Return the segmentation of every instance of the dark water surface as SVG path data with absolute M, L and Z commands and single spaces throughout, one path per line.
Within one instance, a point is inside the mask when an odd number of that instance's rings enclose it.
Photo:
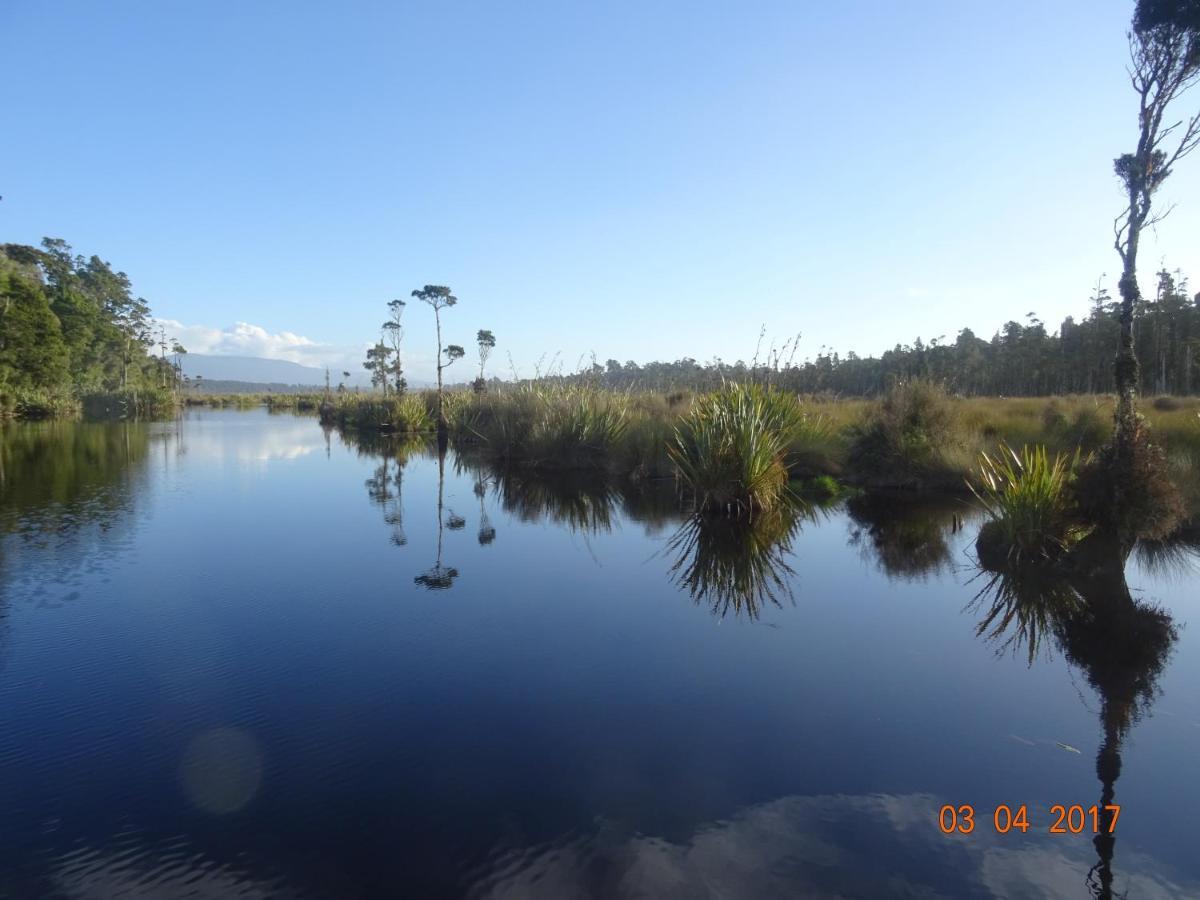
M 437 452 L 351 447 L 307 417 L 194 411 L 180 422 L 143 425 L 6 425 L 0 447 L 0 897 L 787 897 L 1076 897 L 1127 891 L 1130 897 L 1200 897 L 1195 811 L 1200 808 L 1200 634 L 1200 583 L 1187 548 L 1167 548 L 1130 560 L 1125 611 L 1101 615 L 1073 605 L 1080 597 L 980 577 L 969 554 L 977 522 L 955 531 L 956 504 L 904 512 L 861 500 L 732 533 L 684 522 L 669 498 L 588 482 L 511 477 L 447 456 L 440 510 Z M 1051 804 L 1103 804 L 1121 804 L 1115 843 L 1086 834 L 1049 834 Z M 940 807 L 973 803 L 976 830 L 947 837 L 937 826 Z M 1029 832 L 996 833 L 993 809 L 1028 804 Z

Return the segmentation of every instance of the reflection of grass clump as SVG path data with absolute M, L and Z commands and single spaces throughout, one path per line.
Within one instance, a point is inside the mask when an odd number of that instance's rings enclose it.
M 976 627 L 976 635 L 997 644 L 997 652 L 1025 650 L 1028 662 L 1031 666 L 1042 650 L 1045 637 L 1055 635 L 1058 624 L 1065 615 L 1078 611 L 1085 601 L 1064 580 L 1049 575 L 1043 568 L 1012 566 L 991 574 L 990 578 L 967 607 L 977 612 L 982 611 L 982 616 Z
M 715 614 L 723 616 L 731 609 L 737 614 L 744 612 L 753 620 L 767 603 L 778 606 L 782 597 L 792 597 L 788 579 L 795 573 L 786 560 L 804 513 L 803 508 L 793 501 L 786 501 L 750 517 L 737 518 L 711 513 L 698 513 L 689 518 L 669 541 L 668 548 L 676 557 L 671 572 L 677 584 L 687 589 L 694 601 L 708 603 Z
M 883 572 L 890 578 L 917 580 L 951 566 L 949 536 L 961 525 L 966 506 L 959 500 L 904 499 L 897 497 L 863 494 L 851 498 L 845 507 L 851 519 L 850 543 L 859 547 L 866 557 L 873 557 Z

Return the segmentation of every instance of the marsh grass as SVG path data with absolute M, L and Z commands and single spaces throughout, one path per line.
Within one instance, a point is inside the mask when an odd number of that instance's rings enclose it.
M 697 510 L 722 511 L 738 514 L 773 509 L 788 493 L 788 470 L 785 463 L 789 448 L 825 431 L 823 423 L 813 423 L 794 395 L 756 385 L 729 384 L 717 391 L 698 397 L 676 427 L 669 453 L 678 470 L 679 479 L 692 495 Z
M 433 431 L 434 421 L 429 412 L 428 405 L 422 397 L 409 393 L 400 397 L 365 394 L 340 395 L 319 407 L 322 422 L 360 431 L 382 431 L 403 434 L 415 434 Z
M 922 379 L 896 382 L 866 414 L 864 421 L 850 426 L 851 441 L 848 459 L 850 468 L 869 485 L 878 487 L 943 488 L 954 485 L 969 452 L 958 406 L 938 383 Z
M 628 454 L 628 447 L 622 447 L 631 419 L 631 403 L 629 394 L 603 391 L 586 386 L 565 385 L 561 386 L 524 386 L 514 390 L 484 394 L 461 394 L 450 404 L 448 418 L 456 439 L 477 443 L 492 458 L 548 468 L 608 468 L 615 459 Z
M 877 400 L 796 395 L 763 387 L 725 387 L 709 393 L 604 390 L 591 385 L 538 384 L 500 387 L 481 395 L 467 390 L 446 392 L 446 410 L 454 440 L 510 464 L 549 469 L 603 469 L 618 476 L 645 479 L 678 476 L 700 504 L 753 508 L 752 494 L 766 499 L 784 490 L 789 480 L 804 482 L 826 476 L 871 488 L 910 488 L 936 493 L 962 493 L 983 452 L 992 452 L 998 444 L 1044 446 L 1050 455 L 1099 452 L 1111 437 L 1114 403 L 1107 396 L 1066 396 L 1051 398 L 966 398 L 951 396 L 934 383 L 917 380 L 898 384 Z M 1181 492 L 1189 510 L 1200 510 L 1200 398 L 1176 397 L 1166 403 L 1142 402 L 1146 421 L 1164 454 L 1168 476 Z M 400 399 L 370 393 L 333 395 L 321 408 L 325 422 L 354 429 L 422 433 L 433 429 L 434 392 L 410 392 Z M 264 394 L 221 397 L 222 405 L 265 404 Z
M 91 418 L 107 418 L 120 419 L 169 417 L 175 413 L 179 405 L 178 397 L 168 389 L 156 389 L 146 390 L 123 390 L 111 392 L 86 394 L 82 396 L 80 401 L 83 414 Z
M 1080 524 L 1075 501 L 1074 483 L 1083 458 L 1078 450 L 1072 455 L 1057 453 L 1052 457 L 1043 445 L 1026 446 L 1018 453 L 1005 443 L 994 453 L 982 452 L 976 477 L 967 483 L 990 519 L 990 527 L 981 532 L 981 553 L 993 554 L 1000 552 L 1012 560 L 1055 557 L 1085 535 L 1087 530 Z

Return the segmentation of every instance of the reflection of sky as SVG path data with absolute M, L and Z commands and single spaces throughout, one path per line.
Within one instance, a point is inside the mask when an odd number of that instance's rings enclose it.
M 265 900 L 278 897 L 297 897 L 303 895 L 281 881 L 247 873 L 234 866 L 203 859 L 181 838 L 152 850 L 135 845 L 119 850 L 98 851 L 88 847 L 79 847 L 56 867 L 52 873 L 55 895 L 70 900 L 108 900 L 113 897 L 131 900 L 173 900 L 178 897 L 193 900 Z
M 325 450 L 325 438 L 315 418 L 294 416 L 285 414 L 269 416 L 264 412 L 217 411 L 191 414 L 178 445 L 189 458 L 203 461 L 232 460 L 247 463 L 260 463 L 292 460 Z
M 1014 832 L 1004 836 L 982 827 L 970 835 L 945 836 L 932 824 L 942 802 L 929 794 L 790 796 L 753 805 L 724 820 L 707 823 L 681 842 L 622 831 L 608 822 L 545 844 L 497 847 L 484 867 L 466 876 L 468 897 L 543 900 L 577 897 L 758 900 L 762 898 L 922 897 L 945 898 L 1084 897 L 1087 876 L 1094 862 L 1090 840 L 1071 835 L 1034 841 Z M 182 836 L 154 846 L 129 833 L 113 841 L 119 849 L 74 848 L 54 867 L 51 878 L 65 898 L 255 898 L 306 896 L 307 864 L 297 859 L 291 872 L 252 872 L 208 858 Z M 1153 900 L 1200 896 L 1200 882 L 1176 876 L 1150 855 L 1126 849 L 1115 882 L 1116 895 Z
M 543 518 L 507 513 L 493 489 L 482 501 L 497 538 L 481 547 L 474 474 L 447 469 L 443 509 L 467 520 L 463 530 L 444 529 L 441 561 L 461 572 L 452 590 L 432 595 L 411 582 L 438 558 L 437 460 L 415 453 L 395 490 L 409 543 L 402 547 L 367 487 L 380 462 L 333 439 L 329 460 L 315 419 L 207 410 L 161 426 L 168 435 L 144 458 L 133 517 L 121 514 L 67 542 L 32 542 L 0 569 L 0 587 L 50 585 L 67 570 L 73 583 L 56 602 L 0 604 L 0 844 L 0 887 L 52 884 L 27 896 L 135 896 L 179 896 L 195 877 L 196 895 L 293 895 L 323 877 L 317 896 L 372 895 L 366 887 L 423 881 L 430 893 L 473 884 L 480 894 L 562 896 L 596 884 L 648 896 L 887 895 L 905 890 L 941 896 L 1081 896 L 1092 847 L 1084 836 L 942 836 L 935 825 L 937 802 L 1006 803 L 1096 803 L 1101 795 L 1093 758 L 1100 739 L 1094 692 L 1058 654 L 1026 666 L 976 638 L 967 604 L 979 588 L 957 564 L 916 580 L 876 562 L 879 539 L 851 545 L 843 512 L 803 526 L 794 544 L 794 602 L 766 609 L 760 620 L 714 616 L 672 585 L 662 549 L 673 528 L 655 537 L 617 510 L 611 527 L 580 535 Z M 1137 723 L 1125 747 L 1116 801 L 1125 805 L 1114 861 L 1118 887 L 1148 897 L 1196 890 L 1194 835 L 1171 822 L 1200 804 L 1200 782 L 1187 776 L 1200 749 L 1200 637 L 1185 628 L 1150 718 Z M 1183 624 L 1200 616 L 1200 593 L 1130 568 L 1135 596 L 1168 606 Z M 965 563 L 970 534 L 945 530 L 947 558 Z
M 873 897 L 1086 897 L 1085 880 L 1094 861 L 1089 840 L 1069 835 L 1036 843 L 1013 831 L 1003 836 L 983 826 L 970 835 L 944 836 L 933 823 L 942 802 L 927 794 L 893 795 L 786 797 L 748 807 L 730 818 L 700 827 L 689 839 L 676 843 L 653 836 L 608 834 L 603 824 L 593 833 L 536 846 L 501 850 L 474 887 L 473 896 L 493 898 L 558 898 L 583 896 L 677 898 Z M 1142 898 L 1200 897 L 1200 881 L 1177 881 L 1153 858 L 1125 851 L 1115 885 L 1119 894 Z

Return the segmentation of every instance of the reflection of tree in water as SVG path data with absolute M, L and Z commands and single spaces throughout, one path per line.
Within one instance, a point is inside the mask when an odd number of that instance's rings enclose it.
M 128 511 L 131 479 L 141 474 L 149 454 L 150 432 L 146 423 L 117 422 L 109 423 L 35 422 L 0 426 L 0 531 L 59 530 L 63 520 L 75 521 L 77 517 L 93 520 Z M 171 436 L 162 432 L 155 437 L 165 439 Z
M 324 439 L 327 459 L 331 459 L 331 440 L 334 429 L 333 425 L 327 422 L 322 421 L 320 425 Z
M 5 624 L 12 596 L 37 602 L 46 609 L 79 595 L 78 588 L 105 569 L 126 537 L 135 512 L 135 501 L 143 494 L 152 438 L 166 443 L 177 437 L 169 432 L 152 430 L 144 423 L 34 422 L 0 425 L 0 645 L 4 639 Z
M 1131 728 L 1149 709 L 1158 694 L 1158 682 L 1178 635 L 1170 614 L 1161 609 L 1133 600 L 1121 566 L 1112 564 L 1083 573 L 1057 574 L 1039 568 L 996 572 L 972 604 L 985 612 L 977 632 L 1014 650 L 1027 645 L 1031 662 L 1045 636 L 1050 634 L 1068 661 L 1080 669 L 1099 696 L 1103 738 L 1096 759 L 1096 771 L 1102 787 L 1100 807 L 1115 804 L 1115 785 L 1121 771 L 1121 745 Z M 1105 811 L 1100 820 L 1100 833 L 1093 839 L 1098 861 L 1088 874 L 1088 889 L 1097 898 L 1113 898 L 1113 868 L 1115 834 L 1108 834 L 1112 814 Z
M 948 536 L 961 527 L 964 515 L 970 510 L 965 504 L 952 498 L 926 499 L 896 498 L 884 495 L 861 495 L 849 499 L 846 508 L 851 520 L 850 543 L 858 547 L 865 556 L 874 558 L 882 572 L 890 578 L 918 580 L 949 569 L 953 565 Z
M 392 529 L 391 542 L 397 546 L 407 545 L 407 539 L 403 525 L 402 494 L 402 481 L 404 462 L 384 456 L 381 464 L 376 468 L 373 476 L 365 482 L 370 500 L 382 508 L 384 520 Z
M 496 530 L 489 519 L 486 509 L 485 501 L 488 483 L 482 479 L 476 481 L 473 487 L 473 492 L 479 501 L 480 519 L 477 535 L 478 543 L 482 546 L 487 546 L 494 542 L 496 535 Z
M 676 557 L 670 571 L 676 585 L 687 590 L 695 602 L 709 605 L 713 613 L 723 617 L 732 609 L 736 615 L 745 612 L 750 619 L 756 618 L 767 603 L 780 607 L 781 598 L 792 599 L 790 579 L 795 573 L 786 560 L 802 521 L 812 511 L 794 498 L 768 512 L 759 512 L 749 519 L 707 514 L 695 514 L 686 520 L 667 544 L 667 550 Z
M 444 487 L 446 447 L 444 442 L 439 442 L 438 463 L 437 524 L 437 558 L 434 566 L 414 578 L 414 583 L 428 590 L 449 590 L 459 574 L 457 569 L 443 564 L 443 536 L 444 528 L 448 527 L 452 530 L 461 530 L 465 525 L 465 521 L 451 511 L 447 520 L 444 510 Z
M 407 439 L 398 436 L 349 433 L 343 434 L 343 440 L 357 451 L 360 456 L 375 457 L 379 462 L 372 476 L 364 482 L 370 501 L 381 508 L 384 521 L 391 529 L 390 541 L 397 546 L 406 546 L 408 541 L 404 527 L 402 490 L 404 468 L 413 456 L 428 452 L 427 442 L 413 438 Z

